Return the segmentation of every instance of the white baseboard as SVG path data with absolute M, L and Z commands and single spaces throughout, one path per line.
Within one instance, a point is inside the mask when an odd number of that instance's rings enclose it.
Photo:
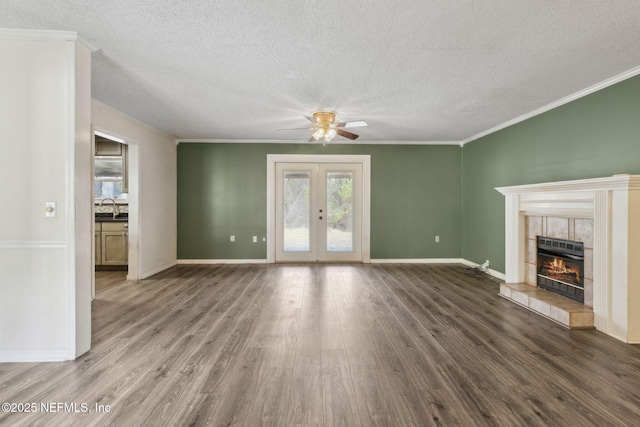
M 463 263 L 464 260 L 460 258 L 415 258 L 411 259 L 371 259 L 370 263 L 400 263 L 407 264 L 405 263 L 414 264 L 432 264 L 439 263 L 452 264 L 456 264 Z
M 473 267 L 479 267 L 480 265 L 462 258 L 415 258 L 413 259 L 372 259 L 370 263 L 400 263 L 423 264 L 433 264 L 437 263 L 450 264 L 462 264 Z M 503 281 L 505 281 L 505 274 L 492 269 L 488 269 L 486 273 Z
M 486 272 L 488 274 L 505 282 L 506 278 L 506 277 L 504 273 L 489 268 Z M 480 264 L 475 263 L 465 259 L 462 259 L 461 262 L 466 265 L 475 268 L 480 266 Z
M 68 354 L 66 350 L 40 350 L 8 351 L 4 351 L 0 350 L 0 363 L 34 362 L 57 362 L 69 360 Z
M 462 258 L 413 258 L 409 259 L 371 259 L 369 263 L 376 264 L 391 264 L 395 263 L 410 264 L 462 264 L 476 268 L 481 265 Z M 264 259 L 179 259 L 176 264 L 266 264 L 268 260 Z M 505 280 L 505 274 L 492 269 L 488 269 L 486 273 L 501 280 Z
M 176 264 L 267 264 L 267 259 L 178 259 Z
M 158 273 L 174 266 L 177 264 L 175 260 L 171 262 L 164 265 L 151 270 L 143 273 L 141 273 L 140 278 L 141 280 L 152 276 Z

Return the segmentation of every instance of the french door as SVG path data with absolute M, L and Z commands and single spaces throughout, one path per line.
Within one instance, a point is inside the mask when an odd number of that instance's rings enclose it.
M 362 261 L 362 212 L 363 206 L 362 163 L 290 163 L 276 163 L 275 211 L 275 237 L 276 241 L 275 262 L 283 262 L 348 261 L 353 262 Z

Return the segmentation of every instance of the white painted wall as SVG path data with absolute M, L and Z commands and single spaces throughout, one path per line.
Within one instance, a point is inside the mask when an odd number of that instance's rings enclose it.
M 96 100 L 92 100 L 92 118 L 95 129 L 125 139 L 129 145 L 130 194 L 129 199 L 129 232 L 130 264 L 129 279 L 145 278 L 176 264 L 177 252 L 177 153 L 175 137 L 162 132 Z M 132 271 L 132 259 L 137 257 L 138 271 Z
M 90 190 L 91 177 L 84 168 L 76 168 L 76 156 L 86 156 L 90 124 L 86 110 L 90 97 L 88 82 L 90 78 L 90 64 L 88 51 L 76 44 L 76 33 L 11 30 L 0 30 L 0 131 L 3 135 L 0 162 L 0 196 L 5 203 L 0 227 L 0 361 L 72 360 L 90 347 L 90 300 L 87 296 L 90 289 L 90 269 L 76 266 L 76 254 L 90 252 L 90 231 L 88 218 L 76 223 L 77 216 L 90 215 L 90 206 L 82 207 L 82 196 L 76 197 L 78 191 Z M 57 217 L 45 219 L 45 204 L 49 200 L 57 203 Z M 76 113 L 84 108 L 85 114 Z

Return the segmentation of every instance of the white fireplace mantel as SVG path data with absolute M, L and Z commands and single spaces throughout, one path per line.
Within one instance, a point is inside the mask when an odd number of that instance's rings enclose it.
M 495 188 L 505 196 L 505 277 L 507 283 L 524 283 L 525 265 L 524 257 L 525 247 L 525 216 L 532 215 L 578 218 L 592 218 L 594 222 L 594 267 L 593 276 L 594 284 L 593 307 L 595 328 L 627 343 L 640 343 L 640 175 L 615 175 L 611 177 Z

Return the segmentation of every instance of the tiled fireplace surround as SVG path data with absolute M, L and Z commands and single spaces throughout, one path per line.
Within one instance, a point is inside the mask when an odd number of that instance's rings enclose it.
M 505 196 L 505 235 L 506 239 L 505 274 L 506 285 L 527 289 L 536 287 L 536 235 L 585 242 L 585 302 L 583 309 L 593 310 L 594 325 L 596 329 L 627 343 L 640 343 L 640 175 L 616 175 L 612 177 L 495 188 Z
M 569 218 L 542 216 L 525 216 L 525 283 L 532 286 L 537 286 L 537 236 L 547 237 L 582 242 L 584 243 L 584 306 L 593 307 L 593 220 L 584 218 Z

